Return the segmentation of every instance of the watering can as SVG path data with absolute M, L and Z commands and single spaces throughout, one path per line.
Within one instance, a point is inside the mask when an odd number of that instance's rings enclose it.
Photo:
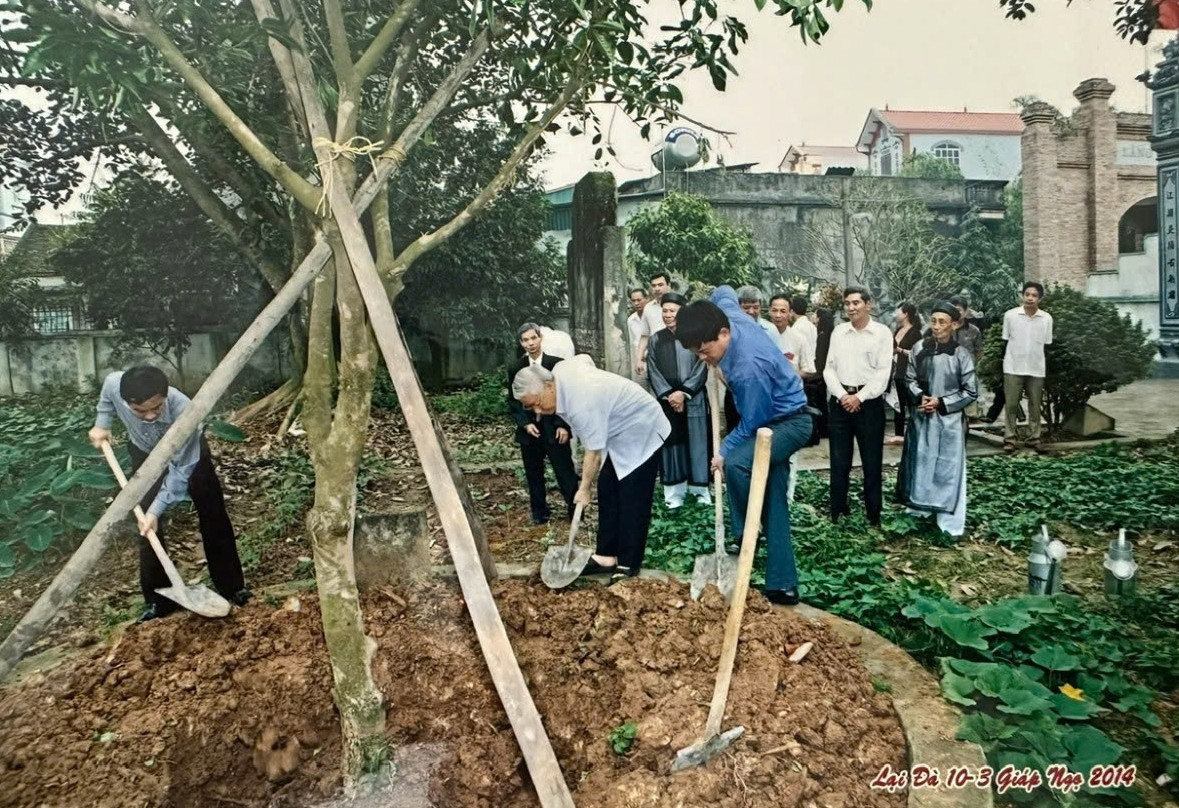
M 1136 588 L 1139 565 L 1133 561 L 1133 546 L 1125 539 L 1125 529 L 1121 529 L 1117 539 L 1111 541 L 1103 562 L 1104 584 L 1106 596 L 1118 596 L 1134 594 Z

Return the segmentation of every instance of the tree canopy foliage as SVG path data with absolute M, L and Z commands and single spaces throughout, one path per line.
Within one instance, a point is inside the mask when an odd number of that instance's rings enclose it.
M 697 195 L 671 192 L 658 204 L 643 208 L 628 221 L 627 228 L 630 238 L 630 257 L 638 277 L 644 280 L 654 273 L 665 271 L 708 286 L 715 286 L 726 283 L 741 285 L 755 280 L 756 254 L 750 229 L 733 224 L 717 215 L 707 200 Z
M 932 154 L 914 151 L 905 156 L 899 173 L 901 177 L 940 179 L 962 179 L 963 175 L 958 166 L 944 158 L 938 157 Z

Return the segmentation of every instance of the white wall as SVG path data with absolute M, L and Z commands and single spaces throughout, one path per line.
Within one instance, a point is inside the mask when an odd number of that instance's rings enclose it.
M 961 150 L 960 169 L 967 180 L 1015 180 L 1021 172 L 1021 135 L 993 135 L 915 134 L 910 137 L 910 149 L 925 154 L 932 154 L 935 145 L 946 142 L 955 143 Z
M 1128 314 L 1135 320 L 1142 322 L 1151 337 L 1157 337 L 1159 328 L 1158 234 L 1150 234 L 1144 240 L 1144 252 L 1119 255 L 1117 273 L 1097 273 L 1089 275 L 1086 294 L 1113 302 L 1121 313 Z

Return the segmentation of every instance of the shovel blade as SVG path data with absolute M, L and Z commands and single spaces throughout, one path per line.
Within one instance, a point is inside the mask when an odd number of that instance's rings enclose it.
M 693 600 L 699 600 L 705 588 L 710 584 L 716 586 L 726 601 L 730 601 L 735 586 L 738 558 L 727 553 L 710 554 L 697 557 L 690 586 L 690 594 Z
M 541 578 L 544 584 L 552 589 L 559 589 L 567 586 L 579 577 L 588 562 L 592 552 L 591 548 L 575 545 L 570 548 L 565 545 L 551 547 L 547 550 L 541 565 Z
M 166 597 L 186 609 L 202 616 L 212 618 L 218 618 L 228 616 L 231 607 L 229 601 L 206 586 L 199 585 L 182 587 L 171 586 L 157 589 L 157 593 Z

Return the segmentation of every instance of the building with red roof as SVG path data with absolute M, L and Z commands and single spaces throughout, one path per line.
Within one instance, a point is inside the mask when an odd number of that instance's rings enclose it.
M 953 163 L 967 180 L 1015 180 L 1021 171 L 1020 147 L 1023 123 L 1018 113 L 957 111 L 895 110 L 886 108 L 870 110 L 856 144 L 856 149 L 867 157 L 871 174 L 887 176 L 899 174 L 906 156 L 916 153 L 930 154 Z

